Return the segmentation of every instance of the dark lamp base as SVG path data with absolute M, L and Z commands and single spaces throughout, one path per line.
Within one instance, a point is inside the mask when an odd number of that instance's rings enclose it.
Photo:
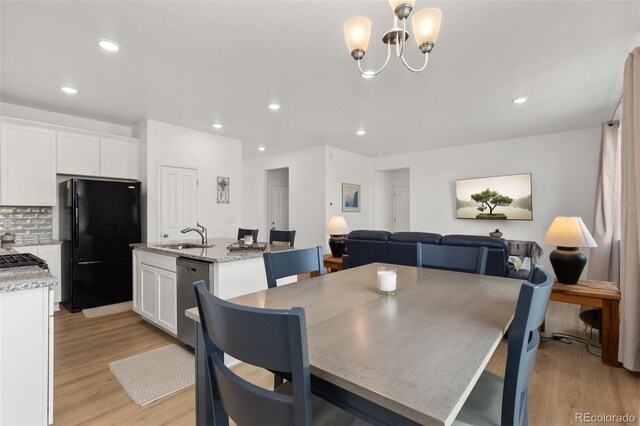
M 557 281 L 564 284 L 576 284 L 579 280 L 582 272 L 586 264 L 587 257 L 576 248 L 560 247 L 556 247 L 558 248 L 550 253 L 549 258 L 556 276 Z
M 328 242 L 333 258 L 342 258 L 345 250 L 346 244 L 345 239 L 343 235 L 331 235 Z

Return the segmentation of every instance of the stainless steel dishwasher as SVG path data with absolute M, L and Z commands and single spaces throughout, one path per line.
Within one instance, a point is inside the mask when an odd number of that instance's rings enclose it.
M 185 310 L 195 307 L 196 305 L 195 293 L 193 287 L 193 283 L 202 279 L 206 284 L 208 289 L 213 288 L 213 273 L 214 267 L 213 263 L 200 261 L 188 258 L 179 257 L 177 260 L 177 338 L 195 349 L 195 322 L 185 316 Z

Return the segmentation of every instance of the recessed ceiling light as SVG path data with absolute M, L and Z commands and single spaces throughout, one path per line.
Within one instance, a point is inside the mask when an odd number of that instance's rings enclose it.
M 61 87 L 61 89 L 64 93 L 69 94 L 76 94 L 77 92 L 78 91 L 74 88 L 66 86 Z
M 366 70 L 360 75 L 365 79 L 371 79 L 375 77 L 375 71 L 371 70 Z
M 264 151 L 267 149 L 263 146 L 259 146 L 258 149 L 260 151 Z
M 98 42 L 99 46 L 103 49 L 110 52 L 116 52 L 120 50 L 120 45 L 114 41 L 107 39 L 99 39 Z
M 512 102 L 516 104 L 521 104 L 527 101 L 528 98 L 526 97 L 521 97 L 514 99 Z
M 280 109 L 280 105 L 278 104 L 273 103 L 268 105 L 270 109 L 276 111 L 274 110 L 278 110 Z
M 215 129 L 220 129 L 224 126 L 220 125 L 222 124 L 216 123 L 212 125 Z
M 377 152 L 378 157 L 379 156 L 383 155 L 383 152 Z
M 357 135 L 361 136 L 365 134 L 366 133 L 365 130 L 359 130 L 355 133 L 357 133 Z

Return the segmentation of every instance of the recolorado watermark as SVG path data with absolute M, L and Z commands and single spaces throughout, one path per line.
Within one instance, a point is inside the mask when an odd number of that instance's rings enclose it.
M 620 414 L 594 413 L 583 412 L 581 413 L 575 413 L 575 422 L 578 423 L 609 424 L 627 424 L 636 422 L 636 416 L 630 413 Z

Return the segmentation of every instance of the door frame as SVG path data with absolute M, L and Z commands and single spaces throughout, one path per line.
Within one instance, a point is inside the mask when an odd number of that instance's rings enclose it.
M 411 201 L 410 192 L 410 185 L 394 185 L 392 188 L 393 194 L 392 201 L 393 199 L 392 208 L 392 231 L 395 232 L 396 224 L 396 201 L 397 197 L 396 196 L 396 192 L 398 188 L 407 188 L 409 197 L 409 212 L 408 210 L 409 218 L 409 230 L 411 225 L 410 216 L 410 205 Z
M 199 167 L 195 166 L 175 163 L 171 163 L 157 162 L 157 189 L 156 222 L 156 230 L 155 232 L 159 242 L 163 241 L 162 240 L 162 168 L 165 167 L 181 168 L 182 169 L 193 170 L 197 173 L 196 198 L 196 216 L 198 221 L 199 219 L 198 215 L 199 209 L 199 182 L 200 174 Z

